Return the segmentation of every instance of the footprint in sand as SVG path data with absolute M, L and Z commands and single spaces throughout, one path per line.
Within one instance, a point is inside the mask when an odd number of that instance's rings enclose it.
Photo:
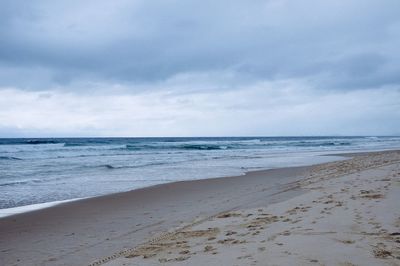
M 345 244 L 353 244 L 356 242 L 354 240 L 346 239 L 335 239 L 339 242 Z
M 178 253 L 182 255 L 183 255 L 191 253 L 190 252 L 190 250 L 183 250 Z
M 233 231 L 229 231 L 224 235 L 228 236 L 233 235 L 238 233 L 234 231 Z
M 209 252 L 217 250 L 213 247 L 214 246 L 209 245 L 208 245 L 204 247 L 204 252 Z
M 248 254 L 250 255 L 246 255 L 238 257 L 237 258 L 237 259 L 241 259 L 252 258 L 252 255 Z

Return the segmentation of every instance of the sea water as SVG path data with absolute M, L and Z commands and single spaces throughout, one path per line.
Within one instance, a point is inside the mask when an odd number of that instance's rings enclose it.
M 364 150 L 376 150 L 400 148 L 400 137 L 222 137 L 220 138 L 68 138 L 24 139 L 0 139 L 0 209 L 66 200 L 88 197 L 129 190 L 168 182 L 238 175 L 253 170 L 304 165 L 332 160 L 332 157 L 319 155 Z

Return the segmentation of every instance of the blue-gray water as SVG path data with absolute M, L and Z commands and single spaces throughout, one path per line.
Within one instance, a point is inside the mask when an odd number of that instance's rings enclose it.
M 128 190 L 172 181 L 238 175 L 250 170 L 302 165 L 325 161 L 329 158 L 316 155 L 334 152 L 400 148 L 400 137 L 242 137 L 228 138 L 84 138 L 20 139 L 0 139 L 0 209 L 32 204 L 92 196 Z

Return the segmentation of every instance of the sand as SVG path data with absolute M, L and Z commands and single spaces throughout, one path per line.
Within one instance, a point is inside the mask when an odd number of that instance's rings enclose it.
M 195 220 L 205 218 L 227 210 L 232 210 L 236 208 L 252 208 L 261 204 L 278 202 L 302 193 L 295 181 L 301 179 L 306 167 L 290 168 L 253 172 L 243 176 L 171 183 L 128 192 L 81 200 L 63 204 L 46 209 L 21 214 L 0 219 L 0 265 L 86 265 L 100 258 L 140 244 L 172 228 L 179 228 L 186 224 L 190 224 Z
M 245 208 L 233 211 L 224 212 L 159 236 L 147 242 L 118 254 L 103 265 L 158 265 L 162 264 L 179 265 L 349 265 L 400 265 L 400 152 L 387 152 L 358 156 L 348 161 L 325 164 L 313 167 L 298 184 L 308 192 L 287 200 L 273 204 L 262 204 L 257 208 Z
M 349 160 L 323 164 L 311 167 L 299 167 L 253 172 L 244 176 L 172 183 L 134 191 L 68 203 L 47 209 L 0 219 L 0 265 L 209 265 L 400 265 L 400 151 L 388 151 L 355 155 Z

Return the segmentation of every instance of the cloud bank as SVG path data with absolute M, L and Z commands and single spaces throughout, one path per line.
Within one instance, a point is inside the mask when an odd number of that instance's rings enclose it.
M 98 135 L 105 136 L 145 136 L 254 135 L 365 135 L 400 134 L 400 31 L 400 1 L 312 1 L 266 0 L 244 1 L 178 1 L 174 0 L 132 1 L 40 1 L 30 2 L 15 0 L 0 2 L 0 136 Z

